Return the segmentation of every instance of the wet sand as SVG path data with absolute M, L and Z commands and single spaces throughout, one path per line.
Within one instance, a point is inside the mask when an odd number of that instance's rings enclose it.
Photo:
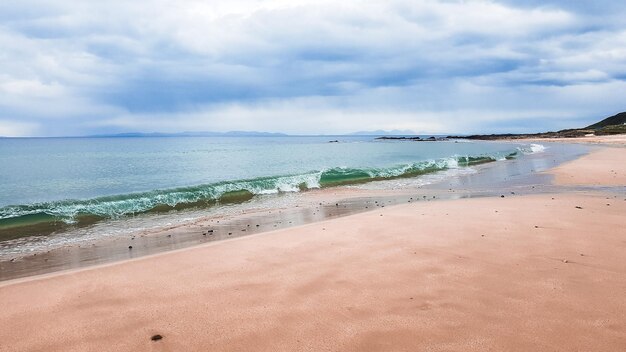
M 196 218 L 165 226 L 154 226 L 152 221 L 164 222 L 147 215 L 117 221 L 118 228 L 129 222 L 141 221 L 150 227 L 146 230 L 135 231 L 121 235 L 108 235 L 107 226 L 96 225 L 91 231 L 99 236 L 84 236 L 71 233 L 22 239 L 19 243 L 5 242 L 0 243 L 0 281 L 118 261 L 138 258 L 142 256 L 278 229 L 288 228 L 367 211 L 376 208 L 412 202 L 426 202 L 448 199 L 494 196 L 505 194 L 534 194 L 560 191 L 561 187 L 555 187 L 550 184 L 551 176 L 541 172 L 585 154 L 590 148 L 583 146 L 553 144 L 546 152 L 524 156 L 518 159 L 502 161 L 475 166 L 475 173 L 463 173 L 449 177 L 433 176 L 435 180 L 444 180 L 424 185 L 425 178 L 381 181 L 354 186 L 313 190 L 298 194 L 271 195 L 239 204 L 226 205 L 215 209 L 202 209 L 192 213 L 177 211 L 174 216 L 181 219 Z
M 126 235 L 81 242 L 37 252 L 27 252 L 0 260 L 0 281 L 73 269 L 137 258 L 148 255 L 169 251 L 281 229 L 327 220 L 389 206 L 419 201 L 428 202 L 443 198 L 451 198 L 455 194 L 444 194 L 440 191 L 432 190 L 419 192 L 406 190 L 393 191 L 386 190 L 334 189 L 311 191 L 296 198 L 298 204 L 291 208 L 284 207 L 248 209 L 241 213 L 231 212 L 223 215 L 209 216 L 175 225 L 142 231 Z
M 626 195 L 622 187 L 615 187 L 610 173 L 594 179 L 594 185 L 607 186 L 611 190 L 524 195 L 408 203 L 287 229 L 283 229 L 92 268 L 0 283 L 0 351 L 173 351 L 196 350 L 229 351 L 334 351 L 483 351 L 487 350 L 618 351 L 626 345 L 626 230 Z M 591 155 L 556 169 L 557 178 L 582 173 L 597 160 Z M 606 170 L 622 160 L 626 149 L 615 148 L 602 165 Z M 156 333 L 164 337 L 157 341 L 150 340 Z

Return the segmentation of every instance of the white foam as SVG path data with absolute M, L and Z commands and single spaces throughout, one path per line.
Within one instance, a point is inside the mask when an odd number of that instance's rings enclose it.
M 546 146 L 539 144 L 533 144 L 535 143 L 527 145 L 520 147 L 518 147 L 518 150 L 522 152 L 523 154 L 528 155 L 532 154 L 543 153 L 547 148 Z
M 543 145 L 539 144 L 532 144 L 531 143 L 530 148 L 533 153 L 540 153 L 545 151 L 546 149 L 547 148 Z

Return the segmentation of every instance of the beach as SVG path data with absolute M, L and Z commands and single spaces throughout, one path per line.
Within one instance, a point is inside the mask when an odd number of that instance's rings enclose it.
M 92 267 L 0 282 L 0 351 L 173 351 L 196 350 L 229 351 L 530 351 L 620 351 L 626 344 L 626 262 L 623 255 L 626 249 L 626 168 L 626 148 L 620 147 L 598 147 L 589 154 L 544 172 L 553 178 L 554 188 L 538 194 L 508 192 L 493 196 L 405 203 L 325 220 Z

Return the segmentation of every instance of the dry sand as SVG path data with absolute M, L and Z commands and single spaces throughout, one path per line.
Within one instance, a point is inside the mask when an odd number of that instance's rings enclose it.
M 95 268 L 37 278 L 0 283 L 0 350 L 7 351 L 488 351 L 622 351 L 626 345 L 626 195 L 588 193 L 518 196 L 415 203 L 392 207 L 323 222 L 236 239 Z M 582 159 L 558 170 L 559 178 L 572 170 L 579 173 L 597 160 Z M 605 174 L 601 181 L 612 185 L 612 178 Z M 149 338 L 159 333 L 164 339 L 154 342 Z
M 571 162 L 562 165 L 550 171 L 555 177 L 555 183 L 563 185 L 581 185 L 604 186 L 626 186 L 626 148 L 602 148 Z
M 626 134 L 620 134 L 616 135 L 596 136 L 589 136 L 573 138 L 536 138 L 522 139 L 528 141 L 549 142 L 564 143 L 573 143 L 592 144 L 607 145 L 622 146 L 622 147 L 626 146 Z

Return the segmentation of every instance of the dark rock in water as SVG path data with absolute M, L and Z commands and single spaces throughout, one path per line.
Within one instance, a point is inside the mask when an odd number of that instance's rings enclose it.
M 229 232 L 228 234 L 229 236 L 232 235 L 232 232 Z
M 256 227 L 260 227 L 260 225 L 258 224 L 256 224 Z
M 501 194 L 501 198 L 504 198 L 506 196 L 502 195 Z
M 159 334 L 155 334 L 157 335 L 153 335 L 151 338 L 152 341 L 158 341 L 164 338 L 163 337 L 163 336 Z
M 332 140 L 327 143 L 339 143 L 339 141 L 337 140 Z
M 128 249 L 131 250 L 132 250 L 133 247 L 132 246 L 128 246 Z
M 578 206 L 574 207 L 577 209 L 584 209 L 582 207 Z
M 440 137 L 438 138 L 433 136 L 426 138 L 422 139 L 421 137 L 417 136 L 381 136 L 383 137 L 378 137 L 375 139 L 380 140 L 386 140 L 407 141 L 416 141 L 420 142 L 425 141 L 445 141 L 449 139 Z
M 207 231 L 209 233 L 213 233 L 214 231 L 215 230 L 211 229 Z

